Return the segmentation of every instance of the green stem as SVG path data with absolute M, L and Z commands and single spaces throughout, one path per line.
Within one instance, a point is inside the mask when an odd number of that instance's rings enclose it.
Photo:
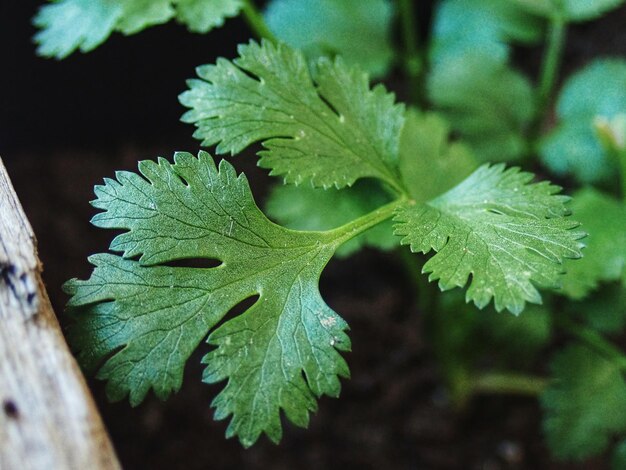
M 474 377 L 470 382 L 470 386 L 474 394 L 484 393 L 493 394 L 511 394 L 537 396 L 543 392 L 547 385 L 548 381 L 541 377 L 527 375 L 514 373 L 487 373 Z
M 245 20 L 256 36 L 260 39 L 266 39 L 274 43 L 278 43 L 278 40 L 268 27 L 262 15 L 252 0 L 243 0 L 242 13 Z
M 337 245 L 337 247 L 362 233 L 376 225 L 392 217 L 397 209 L 407 204 L 407 199 L 402 197 L 377 209 L 346 224 L 335 229 L 323 233 L 329 238 L 329 243 Z
M 613 362 L 620 367 L 621 371 L 626 371 L 626 355 L 618 348 L 612 344 L 596 331 L 588 327 L 574 322 L 562 314 L 557 317 L 557 325 L 585 344 L 589 347 Z
M 421 73 L 423 66 L 418 47 L 418 31 L 414 4 L 414 0 L 398 0 L 398 6 L 401 24 L 404 50 L 404 70 L 409 82 L 411 101 L 420 101 L 421 93 Z
M 552 96 L 556 84 L 557 74 L 561 61 L 563 49 L 565 41 L 567 25 L 566 21 L 560 17 L 553 17 L 551 21 L 548 37 L 548 43 L 543 60 L 537 99 L 537 107 L 534 127 L 535 137 L 538 135 L 546 115 Z
M 458 409 L 462 409 L 466 407 L 471 398 L 477 395 L 492 395 L 496 394 L 509 395 L 518 395 L 535 397 L 539 395 L 544 391 L 548 384 L 548 380 L 542 377 L 523 374 L 506 372 L 500 373 L 488 372 L 471 376 L 468 369 L 450 367 L 448 378 L 453 406 Z
M 621 150 L 620 150 L 617 156 L 618 160 L 620 175 L 621 173 L 621 189 L 622 199 L 625 205 L 626 203 L 626 148 Z

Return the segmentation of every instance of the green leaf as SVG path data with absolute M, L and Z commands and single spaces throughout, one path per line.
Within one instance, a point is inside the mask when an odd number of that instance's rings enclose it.
M 400 171 L 405 185 L 413 199 L 418 202 L 425 202 L 445 192 L 458 184 L 472 173 L 479 166 L 470 151 L 464 144 L 450 141 L 450 131 L 448 123 L 439 115 L 435 113 L 427 113 L 421 114 L 415 110 L 411 109 L 406 112 L 406 120 L 401 134 L 399 164 Z
M 427 82 L 429 98 L 436 110 L 440 111 L 453 127 L 474 150 L 476 156 L 481 162 L 494 161 L 509 161 L 527 154 L 527 144 L 524 134 L 534 114 L 534 95 L 531 85 L 525 77 L 508 67 L 506 63 L 510 54 L 509 42 L 535 42 L 542 37 L 542 24 L 514 3 L 498 0 L 448 0 L 441 2 L 436 12 L 430 53 L 431 69 Z
M 271 0 L 265 12 L 265 18 L 269 27 L 276 36 L 294 48 L 303 50 L 308 58 L 341 55 L 348 64 L 356 64 L 374 76 L 380 76 L 386 74 L 392 62 L 394 53 L 391 42 L 391 30 L 393 14 L 393 4 L 388 0 Z
M 306 181 L 317 187 L 343 187 L 352 185 L 358 178 L 371 177 L 378 178 L 402 192 L 397 172 L 398 142 L 404 119 L 404 107 L 394 103 L 394 96 L 379 85 L 370 90 L 367 75 L 356 68 L 347 66 L 341 58 L 335 60 L 319 59 L 313 78 L 303 54 L 282 43 L 277 46 L 265 40 L 261 45 L 254 42 L 239 47 L 239 58 L 232 62 L 222 59 L 215 64 L 198 68 L 199 80 L 189 80 L 189 90 L 180 96 L 181 103 L 192 109 L 183 116 L 183 121 L 197 124 L 198 129 L 194 135 L 206 146 L 217 144 L 217 154 L 237 153 L 255 142 L 262 141 L 265 149 L 260 154 L 259 166 L 272 169 L 271 174 L 283 176 L 285 182 L 298 184 Z
M 34 19 L 34 23 L 40 30 L 34 38 L 38 46 L 37 53 L 43 56 L 62 59 L 76 50 L 83 52 L 91 51 L 102 43 L 115 31 L 128 35 L 136 33 L 150 26 L 165 23 L 176 16 L 182 23 L 187 23 L 191 31 L 204 32 L 223 24 L 224 18 L 234 16 L 238 13 L 242 5 L 241 0 L 125 0 L 121 2 L 114 0 L 52 0 L 46 5 L 42 6 Z
M 579 22 L 592 20 L 599 17 L 623 4 L 625 0 L 513 0 L 517 5 L 530 13 L 549 18 L 562 18 L 567 21 Z
M 398 209 L 396 217 L 396 234 L 404 237 L 401 243 L 410 245 L 411 251 L 427 253 L 433 249 L 436 253 L 424 266 L 423 271 L 430 273 L 429 280 L 439 280 L 439 287 L 443 290 L 464 286 L 471 274 L 471 282 L 466 294 L 466 301 L 472 301 L 480 308 L 486 306 L 493 297 L 497 312 L 506 309 L 517 315 L 523 310 L 526 301 L 540 303 L 541 297 L 534 284 L 543 287 L 558 287 L 564 258 L 579 258 L 582 245 L 578 240 L 584 236 L 582 232 L 571 230 L 579 224 L 563 217 L 569 213 L 563 204 L 570 198 L 555 194 L 561 189 L 546 182 L 530 184 L 534 175 L 500 165 L 483 165 L 455 188 L 426 203 Z
M 319 275 L 340 242 L 334 232 L 294 232 L 269 222 L 256 206 L 244 175 L 237 176 L 231 165 L 222 160 L 217 170 L 209 154 L 201 152 L 198 159 L 187 153 L 175 154 L 175 163 L 146 161 L 139 163 L 140 174 L 119 171 L 115 178 L 96 188 L 95 207 L 104 210 L 92 219 L 95 226 L 128 230 L 115 238 L 110 248 L 124 255 L 98 254 L 89 258 L 95 269 L 88 281 L 70 280 L 65 287 L 72 297 L 67 305 L 77 320 L 69 335 L 83 365 L 91 369 L 103 364 L 97 377 L 108 380 L 107 391 L 111 399 L 121 399 L 129 393 L 131 404 L 137 405 L 152 388 L 161 399 L 180 388 L 185 362 L 207 334 L 233 307 L 245 299 L 258 296 L 256 302 L 242 314 L 225 322 L 211 332 L 207 342 L 215 348 L 202 359 L 206 366 L 204 380 L 209 383 L 228 381 L 213 403 L 217 420 L 232 416 L 226 435 L 237 435 L 244 446 L 252 445 L 263 431 L 274 441 L 281 439 L 280 410 L 296 425 L 307 426 L 309 413 L 317 408 L 315 398 L 324 395 L 337 396 L 340 391 L 339 377 L 348 377 L 348 367 L 338 351 L 350 350 L 350 342 L 345 332 L 347 324 L 323 302 L 318 289 Z M 217 260 L 222 264 L 216 267 L 183 267 L 167 263 L 190 258 Z
M 469 54 L 473 54 L 477 51 L 503 64 L 508 59 L 510 48 L 507 43 L 512 41 L 530 43 L 538 41 L 541 37 L 542 24 L 513 2 L 498 0 L 447 0 L 440 3 L 435 15 L 430 54 L 432 63 L 437 64 L 451 60 L 455 61 Z
M 626 325 L 626 287 L 618 284 L 609 284 L 604 286 L 592 295 L 587 297 L 581 301 L 565 304 L 566 311 L 599 332 L 611 334 L 612 333 L 621 333 Z
M 215 28 L 220 27 L 224 24 L 225 19 L 237 16 L 243 5 L 243 0 L 177 0 L 177 19 L 182 23 L 187 25 L 190 31 L 200 33 L 206 33 Z
M 428 92 L 430 100 L 472 148 L 479 161 L 506 161 L 518 158 L 528 153 L 525 132 L 534 114 L 534 97 L 532 87 L 525 77 L 496 60 L 481 53 L 472 53 L 435 65 L 428 78 Z
M 557 458 L 581 460 L 603 452 L 614 434 L 626 431 L 626 384 L 622 373 L 615 364 L 594 352 L 581 346 L 570 346 L 556 355 L 551 363 L 553 378 L 550 385 L 541 398 L 542 405 L 545 411 L 544 428 L 549 447 Z
M 610 121 L 626 113 L 626 61 L 619 59 L 602 59 L 594 62 L 569 78 L 559 96 L 556 109 L 559 125 L 543 140 L 540 151 L 543 162 L 554 172 L 559 175 L 573 174 L 579 181 L 587 183 L 606 180 L 615 174 L 616 165 L 599 141 L 594 124 L 599 120 Z
M 175 13 L 170 0 L 126 0 L 123 2 L 124 8 L 124 12 L 117 24 L 115 30 L 127 35 L 133 34 L 137 33 L 150 26 L 164 23 L 168 21 L 173 17 Z
M 600 282 L 617 281 L 621 280 L 626 286 L 626 206 L 619 201 L 592 188 L 586 188 L 574 194 L 571 208 L 577 220 L 582 223 L 582 228 L 589 234 L 585 242 L 584 258 L 575 262 L 565 262 L 566 274 L 563 279 L 562 292 L 573 299 L 580 299 L 585 297 L 593 290 L 597 288 Z
M 42 6 L 33 22 L 41 30 L 33 37 L 38 45 L 37 53 L 43 56 L 54 57 L 60 59 L 67 56 L 77 49 L 83 52 L 91 51 L 107 39 L 124 13 L 123 3 L 103 0 L 61 0 Z
M 285 185 L 275 186 L 271 191 L 266 207 L 266 214 L 277 221 L 282 225 L 295 230 L 315 231 L 332 229 L 345 224 L 374 210 L 386 203 L 390 202 L 389 196 L 375 182 L 365 180 L 358 182 L 352 187 L 340 191 L 332 188 L 326 189 L 313 188 L 302 186 Z M 393 236 L 392 224 L 389 220 L 372 228 L 342 245 L 336 252 L 337 256 L 344 257 L 352 254 L 365 246 L 388 250 L 398 245 L 398 239 Z

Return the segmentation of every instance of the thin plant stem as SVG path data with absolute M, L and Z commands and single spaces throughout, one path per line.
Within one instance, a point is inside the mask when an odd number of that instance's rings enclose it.
M 262 15 L 252 0 L 243 0 L 242 11 L 241 9 L 244 18 L 247 23 L 256 36 L 260 39 L 265 39 L 274 43 L 278 43 L 278 40 L 268 27 Z
M 421 74 L 423 67 L 422 61 L 420 55 L 418 41 L 418 30 L 415 13 L 414 0 L 398 0 L 398 8 L 400 15 L 404 51 L 403 64 L 404 71 L 409 83 L 410 91 L 409 95 L 412 102 L 419 102 L 421 99 Z
M 344 243 L 386 220 L 392 217 L 397 209 L 408 203 L 406 198 L 400 198 L 387 204 L 344 225 L 330 231 L 322 232 L 328 239 L 328 243 L 338 246 Z
M 562 57 L 563 47 L 565 43 L 567 24 L 563 18 L 557 16 L 551 19 L 548 35 L 548 42 L 542 63 L 540 79 L 537 97 L 537 105 L 533 133 L 535 138 L 539 134 L 549 106 L 551 102 Z
M 626 148 L 622 148 L 618 153 L 617 157 L 618 159 L 619 169 L 621 177 L 621 193 L 624 204 L 626 204 Z
M 541 377 L 515 373 L 485 373 L 475 377 L 470 380 L 470 384 L 473 394 L 510 394 L 536 396 L 542 393 L 548 384 L 548 380 Z

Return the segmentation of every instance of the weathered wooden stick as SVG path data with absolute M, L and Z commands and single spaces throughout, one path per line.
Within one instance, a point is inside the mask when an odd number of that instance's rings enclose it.
M 120 466 L 95 405 L 82 375 L 65 342 L 41 279 L 41 266 L 36 253 L 36 241 L 31 227 L 16 196 L 4 166 L 0 158 L 0 470 L 116 469 Z

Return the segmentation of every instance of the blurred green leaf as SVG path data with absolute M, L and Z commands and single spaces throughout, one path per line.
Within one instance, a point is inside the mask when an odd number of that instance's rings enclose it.
M 525 77 L 496 60 L 484 55 L 469 54 L 454 60 L 449 60 L 435 66 L 428 79 L 428 91 L 430 99 L 434 105 L 450 122 L 452 126 L 471 146 L 477 158 L 481 161 L 509 161 L 523 156 L 527 151 L 525 132 L 534 114 L 534 97 L 532 87 Z
M 39 29 L 34 38 L 38 45 L 37 52 L 43 56 L 62 59 L 76 50 L 83 52 L 91 51 L 102 43 L 115 31 L 128 35 L 136 33 L 148 27 L 166 22 L 175 17 L 181 22 L 187 24 L 190 30 L 196 32 L 206 32 L 215 27 L 222 25 L 226 17 L 236 16 L 241 8 L 243 0 L 126 0 L 122 1 L 106 0 L 50 0 L 46 5 L 42 6 L 33 21 Z
M 562 292 L 571 298 L 580 299 L 586 296 L 597 287 L 599 282 L 622 280 L 626 286 L 626 206 L 620 202 L 592 188 L 586 188 L 574 194 L 571 207 L 575 218 L 582 224 L 581 228 L 589 234 L 584 241 L 586 247 L 583 251 L 583 258 L 575 262 L 567 261 L 565 265 L 566 273 L 563 278 Z
M 435 13 L 431 48 L 430 53 L 432 62 L 437 65 L 450 59 L 454 60 L 477 51 L 501 63 L 506 62 L 509 55 L 509 42 L 519 42 L 530 43 L 538 41 L 541 37 L 542 29 L 542 23 L 513 2 L 498 0 L 446 0 L 441 2 Z
M 626 385 L 623 374 L 615 364 L 594 352 L 582 346 L 571 346 L 556 354 L 551 363 L 553 378 L 549 387 L 540 398 L 545 412 L 544 427 L 549 447 L 557 458 L 581 460 L 600 453 L 604 451 L 613 435 L 626 430 Z
M 478 168 L 478 163 L 465 144 L 450 141 L 450 130 L 449 125 L 442 116 L 435 113 L 421 113 L 411 108 L 406 114 L 400 142 L 399 159 L 400 172 L 404 182 L 412 197 L 418 202 L 425 202 L 454 187 Z
M 596 330 L 603 333 L 620 333 L 626 325 L 626 287 L 616 283 L 612 283 L 604 286 L 592 295 L 580 301 L 568 303 L 565 307 L 566 310 L 577 317 L 581 321 L 583 321 Z
M 303 50 L 308 57 L 314 59 L 323 56 L 341 55 L 348 64 L 357 64 L 373 76 L 381 76 L 386 74 L 391 64 L 394 54 L 391 41 L 391 30 L 393 14 L 393 3 L 387 0 L 273 0 L 268 4 L 265 15 L 268 26 L 277 37 L 293 47 Z
M 559 175 L 571 174 L 580 181 L 588 183 L 606 180 L 614 175 L 616 170 L 615 163 L 601 143 L 594 125 L 600 118 L 610 122 L 621 115 L 626 114 L 626 61 L 622 59 L 600 59 L 592 63 L 568 79 L 559 97 L 556 111 L 559 124 L 542 142 L 540 152 L 543 162 L 554 172 Z

